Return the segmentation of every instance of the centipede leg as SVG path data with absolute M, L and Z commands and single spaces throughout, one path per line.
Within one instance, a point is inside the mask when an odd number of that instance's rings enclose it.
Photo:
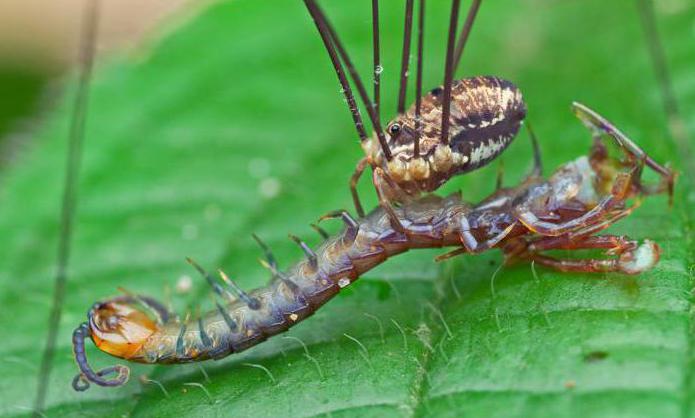
M 228 277 L 226 273 L 219 268 L 218 273 L 227 286 L 252 310 L 256 310 L 260 309 L 261 305 L 260 301 L 257 298 L 253 297 L 244 291 L 238 284 Z
M 637 241 L 629 239 L 627 236 L 605 235 L 595 236 L 586 236 L 578 238 L 574 238 L 568 235 L 554 237 L 541 237 L 528 241 L 517 242 L 509 246 L 504 248 L 505 255 L 508 261 L 512 261 L 516 259 L 524 259 L 544 251 L 553 250 L 571 250 L 604 249 L 606 255 L 618 255 L 636 249 L 638 245 Z
M 354 240 L 359 230 L 359 223 L 351 216 L 349 212 L 341 209 L 329 212 L 319 218 L 319 222 L 328 219 L 332 219 L 341 218 L 345 225 L 346 229 L 346 233 L 345 237 L 349 240 Z
M 502 241 L 512 230 L 516 225 L 515 221 L 512 223 L 499 233 L 487 240 L 481 242 L 472 234 L 471 229 L 472 229 L 466 216 L 464 215 L 459 219 L 460 229 L 460 239 L 465 249 L 470 253 L 478 253 L 483 252 L 493 247 Z M 454 250 L 454 252 L 461 252 L 458 250 Z
M 316 254 L 305 242 L 295 235 L 289 234 L 289 238 L 297 244 L 302 250 L 305 254 L 310 264 L 314 269 L 318 268 L 318 259 Z
M 358 217 L 363 218 L 365 214 L 363 207 L 361 203 L 357 189 L 357 185 L 368 164 L 368 161 L 366 157 L 363 157 L 358 163 L 353 174 L 350 179 L 350 190 L 355 208 Z
M 660 250 L 656 244 L 647 240 L 641 245 L 626 236 L 604 235 L 600 236 L 589 236 L 578 239 L 573 239 L 567 236 L 557 237 L 541 237 L 529 243 L 524 251 L 513 254 L 505 250 L 508 262 L 519 259 L 529 260 L 564 272 L 618 272 L 628 274 L 636 274 L 649 269 L 655 265 L 659 258 Z M 617 256 L 617 258 L 597 259 L 559 259 L 540 254 L 544 251 L 560 249 L 575 250 L 583 250 L 602 249 L 607 256 Z
M 610 196 L 604 198 L 590 210 L 578 217 L 559 223 L 554 223 L 541 220 L 528 208 L 524 206 L 514 209 L 514 216 L 530 230 L 536 233 L 547 236 L 558 236 L 591 229 L 593 224 L 598 222 L 602 225 L 606 223 L 599 222 L 601 218 L 605 217 L 611 213 L 611 210 L 618 206 L 622 205 L 629 191 L 630 184 L 634 173 L 620 173 L 617 176 Z
M 272 268 L 277 269 L 278 265 L 276 259 L 273 254 L 268 245 L 263 241 L 256 234 L 252 234 L 253 239 L 256 241 L 261 248 L 268 263 Z
M 548 256 L 535 254 L 528 258 L 534 262 L 563 272 L 575 272 L 598 273 L 613 272 L 632 275 L 639 274 L 652 268 L 658 262 L 660 254 L 660 248 L 654 243 L 645 239 L 645 242 L 634 250 L 629 250 L 620 254 L 618 258 L 604 259 L 560 259 Z
M 386 190 L 386 186 L 396 189 L 396 185 L 392 183 L 386 174 L 381 168 L 378 167 L 373 170 L 373 179 L 380 207 L 384 210 L 388 217 L 392 227 L 399 233 L 405 234 L 406 230 L 397 215 L 394 207 L 387 196 Z
M 326 230 L 322 228 L 319 225 L 312 223 L 311 222 L 310 227 L 313 229 L 319 234 L 324 241 L 328 239 L 330 236 Z

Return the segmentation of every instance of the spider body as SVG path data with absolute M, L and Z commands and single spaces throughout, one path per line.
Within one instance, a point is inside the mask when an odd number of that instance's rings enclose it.
M 446 141 L 441 141 L 442 97 L 443 88 L 439 87 L 432 90 L 423 98 L 419 117 L 414 104 L 407 112 L 400 115 L 387 125 L 388 143 L 392 158 L 387 159 L 375 135 L 363 144 L 368 164 L 381 168 L 406 195 L 415 196 L 434 191 L 453 176 L 469 172 L 486 165 L 504 151 L 517 134 L 526 115 L 526 107 L 520 90 L 511 82 L 492 76 L 478 76 L 455 81 L 452 86 L 451 105 L 451 127 Z

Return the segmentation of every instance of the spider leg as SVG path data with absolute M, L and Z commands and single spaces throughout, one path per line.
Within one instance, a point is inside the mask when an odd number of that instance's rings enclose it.
M 660 248 L 653 241 L 645 240 L 642 245 L 626 236 L 604 235 L 600 236 L 588 236 L 578 239 L 567 236 L 557 237 L 541 237 L 528 243 L 524 252 L 514 254 L 506 253 L 506 262 L 522 259 L 531 261 L 564 272 L 615 272 L 627 274 L 637 274 L 650 269 L 659 261 Z M 560 249 L 569 250 L 592 249 L 603 249 L 606 256 L 618 256 L 614 258 L 567 259 L 551 257 L 540 253 L 546 251 Z
M 660 249 L 653 241 L 645 240 L 643 244 L 635 248 L 626 250 L 616 258 L 599 259 L 595 258 L 585 259 L 563 259 L 537 254 L 528 255 L 527 259 L 548 267 L 565 272 L 585 272 L 589 273 L 614 272 L 633 275 L 639 274 L 652 268 L 658 262 L 660 254 Z
M 368 164 L 368 161 L 366 157 L 363 157 L 358 163 L 353 174 L 350 179 L 349 186 L 350 184 L 350 190 L 355 207 L 358 217 L 363 218 L 365 214 L 363 207 L 361 203 L 357 189 L 357 185 Z
M 630 161 L 631 161 L 637 166 L 645 165 L 655 171 L 662 178 L 658 185 L 641 185 L 639 175 L 634 178 L 634 183 L 639 189 L 641 193 L 647 195 L 668 192 L 670 201 L 672 199 L 674 182 L 676 176 L 674 171 L 656 162 L 643 150 L 610 122 L 596 112 L 581 103 L 575 102 L 571 106 L 575 114 L 592 133 L 596 142 L 600 141 L 601 135 L 604 134 L 611 138 L 618 144 Z M 595 155 L 596 143 L 592 152 L 592 157 Z
M 397 193 L 401 190 L 398 187 L 383 170 L 382 168 L 378 167 L 373 170 L 373 181 L 380 206 L 386 213 L 392 226 L 397 232 L 405 234 L 406 230 L 396 213 L 395 209 L 389 198 L 388 192 Z

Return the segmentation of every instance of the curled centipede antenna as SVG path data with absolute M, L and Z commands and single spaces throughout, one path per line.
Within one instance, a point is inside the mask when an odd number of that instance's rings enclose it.
M 415 158 L 419 157 L 420 150 L 419 150 L 421 130 L 421 114 L 422 92 L 423 63 L 424 39 L 424 27 L 425 5 L 425 0 L 419 0 L 418 21 L 418 38 L 417 53 L 416 86 L 415 120 L 415 128 L 418 134 L 415 137 L 413 154 Z
M 448 139 L 450 124 L 451 98 L 452 82 L 453 84 L 455 36 L 457 25 L 460 6 L 460 0 L 452 0 L 452 5 L 450 17 L 445 65 L 444 88 L 442 102 L 443 109 L 442 112 L 442 120 L 440 142 L 448 144 Z
M 347 101 L 361 141 L 368 140 L 361 115 L 343 68 L 341 59 L 345 64 L 365 106 L 376 133 L 385 158 L 391 160 L 392 156 L 373 104 L 369 99 L 361 79 L 335 31 L 324 13 L 314 0 L 303 0 L 318 30 L 340 82 L 343 93 Z
M 482 0 L 473 0 L 468 12 L 463 28 L 459 36 L 456 46 L 456 50 L 454 56 L 454 64 L 453 68 L 454 72 L 455 72 L 459 65 L 461 60 L 464 49 L 472 28 L 480 6 Z
M 256 310 L 260 309 L 261 305 L 260 301 L 256 298 L 251 296 L 247 293 L 224 273 L 225 272 L 218 268 L 218 273 L 227 286 L 231 288 L 234 293 L 252 310 Z
M 90 383 L 94 383 L 100 386 L 109 387 L 117 387 L 125 384 L 129 380 L 130 371 L 128 367 L 121 365 L 117 365 L 108 367 L 95 371 L 91 367 L 87 361 L 84 342 L 89 333 L 89 326 L 86 322 L 81 324 L 74 330 L 72 339 L 74 356 L 80 371 L 75 377 L 71 383 L 75 391 L 85 391 L 90 387 Z M 107 378 L 107 377 L 115 374 L 115 377 Z
M 373 50 L 373 68 L 374 96 L 373 100 L 374 104 L 375 114 L 378 120 L 380 120 L 380 80 L 383 69 L 381 66 L 380 57 L 379 5 L 379 0 L 372 0 L 372 28 Z
M 407 83 L 409 71 L 411 40 L 413 16 L 414 0 L 407 0 L 405 10 L 404 32 L 402 53 L 399 92 L 397 110 L 399 114 L 405 113 L 405 105 L 407 93 Z
M 288 234 L 289 238 L 297 244 L 302 250 L 305 254 L 311 265 L 315 270 L 318 266 L 318 258 L 315 252 L 302 240 L 298 237 L 292 234 Z

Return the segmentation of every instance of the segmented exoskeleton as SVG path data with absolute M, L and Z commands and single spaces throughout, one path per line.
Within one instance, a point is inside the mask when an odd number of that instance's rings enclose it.
M 242 291 L 221 272 L 229 287 L 223 287 L 194 262 L 221 300 L 215 309 L 195 319 L 180 320 L 152 298 L 130 295 L 95 303 L 88 315 L 88 321 L 76 329 L 73 337 L 76 359 L 81 371 L 72 383 L 76 390 L 84 390 L 93 382 L 102 386 L 120 386 L 128 380 L 129 368 L 119 365 L 95 372 L 87 364 L 83 341 L 89 336 L 100 349 L 114 356 L 141 363 L 182 363 L 220 358 L 246 349 L 282 332 L 307 317 L 365 272 L 395 255 L 418 248 L 457 247 L 443 258 L 462 253 L 476 253 L 492 248 L 502 249 L 508 262 L 528 260 L 563 271 L 640 273 L 653 267 L 658 262 L 660 250 L 654 242 L 647 240 L 640 244 L 628 237 L 596 234 L 632 212 L 638 204 L 628 205 L 628 199 L 671 191 L 674 173 L 653 160 L 634 143 L 602 117 L 581 104 L 574 104 L 573 110 L 593 133 L 594 143 L 589 154 L 561 166 L 545 181 L 540 174 L 540 156 L 533 136 L 536 165 L 530 175 L 516 187 L 499 189 L 477 205 L 467 204 L 457 194 L 442 198 L 431 195 L 409 201 L 392 210 L 400 226 L 395 228 L 389 214 L 380 207 L 361 219 L 355 220 L 345 211 L 336 211 L 325 216 L 343 218 L 345 228 L 314 251 L 298 240 L 307 257 L 284 272 L 279 270 L 271 253 L 261 241 L 273 277 L 268 285 L 247 293 Z M 603 249 L 605 257 L 592 259 L 556 259 L 544 253 L 554 249 Z M 658 184 L 644 184 L 640 178 L 645 165 L 661 176 Z M 606 139 L 621 148 L 623 158 L 611 157 Z

